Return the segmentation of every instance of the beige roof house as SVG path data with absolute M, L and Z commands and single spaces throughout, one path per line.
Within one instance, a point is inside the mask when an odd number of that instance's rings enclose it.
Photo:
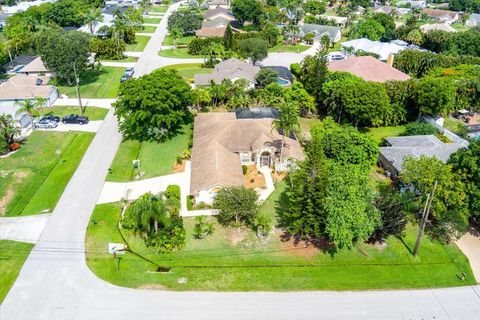
M 217 8 L 208 10 L 204 15 L 205 20 L 212 20 L 217 18 L 221 18 L 226 19 L 230 21 L 232 21 L 236 20 L 235 16 L 232 13 L 232 12 L 227 9 L 220 7 Z
M 380 82 L 385 82 L 391 80 L 398 80 L 402 81 L 410 79 L 408 75 L 371 56 L 362 56 L 356 57 L 352 56 L 344 60 L 333 61 L 328 64 L 329 71 L 342 71 L 351 73 L 367 81 Z
M 191 160 L 192 164 L 191 171 L 191 184 L 190 191 L 192 195 L 197 195 L 203 190 L 220 187 L 244 185 L 242 169 L 242 164 L 249 163 L 256 163 L 260 165 L 272 165 L 276 154 L 280 151 L 282 136 L 276 130 L 272 130 L 273 118 L 255 118 L 258 113 L 250 118 L 238 118 L 236 112 L 214 112 L 198 114 L 195 118 L 192 155 Z M 296 140 L 286 136 L 283 152 L 283 159 L 303 159 L 304 157 L 300 143 Z M 264 152 L 269 154 L 267 160 Z M 269 160 L 267 163 L 261 162 Z
M 420 30 L 424 33 L 435 30 L 436 31 L 455 32 L 457 32 L 457 30 L 451 26 L 447 24 L 439 23 L 435 23 L 433 24 L 427 24 L 420 26 Z
M 459 18 L 459 13 L 454 11 L 444 10 L 438 9 L 426 8 L 421 11 L 422 14 L 425 14 L 430 18 L 443 22 L 452 23 L 458 20 Z
M 20 70 L 19 69 L 19 73 L 30 75 L 49 74 L 50 72 L 45 66 L 41 58 L 42 57 L 38 57 L 26 65 Z
M 257 74 L 260 70 L 260 68 L 249 63 L 247 63 L 235 58 L 234 58 L 223 61 L 216 65 L 214 71 L 210 74 L 196 74 L 194 82 L 195 86 L 207 86 L 211 84 L 211 81 L 218 84 L 222 82 L 222 80 L 226 79 L 230 79 L 231 81 L 235 81 L 239 79 L 244 79 L 248 81 L 254 87 L 256 73 Z
M 0 85 L 0 100 L 14 100 L 33 99 L 37 97 L 45 98 L 49 98 L 53 90 L 57 90 L 53 85 L 48 85 L 49 77 L 30 76 L 19 74 L 14 76 L 7 81 Z

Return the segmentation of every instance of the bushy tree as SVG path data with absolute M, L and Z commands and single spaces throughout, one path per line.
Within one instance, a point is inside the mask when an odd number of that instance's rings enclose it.
M 278 78 L 278 73 L 276 70 L 269 68 L 262 68 L 257 74 L 255 78 L 256 86 L 262 88 L 266 86 L 271 83 L 275 82 Z
M 318 52 L 313 56 L 307 56 L 302 60 L 300 73 L 299 80 L 303 85 L 305 89 L 309 93 L 319 102 L 322 100 L 321 95 L 322 91 L 322 87 L 325 81 L 328 71 L 327 62 L 328 64 L 328 53 L 326 49 L 316 51 Z
M 193 103 L 193 94 L 190 87 L 180 75 L 174 70 L 169 70 L 161 69 L 137 79 L 131 79 L 123 83 L 120 89 L 119 96 L 115 105 L 115 112 L 120 124 L 120 129 L 123 134 L 125 139 L 136 139 L 141 141 L 150 140 L 161 141 L 175 134 L 178 129 L 184 124 L 189 115 L 188 107 Z
M 326 9 L 325 3 L 317 0 L 307 0 L 304 5 L 304 8 L 305 12 L 306 12 L 313 15 L 319 15 L 325 13 Z
M 266 41 L 262 39 L 258 38 L 251 38 L 240 41 L 238 44 L 239 54 L 244 58 L 249 58 L 253 64 L 266 58 L 268 54 L 268 45 Z
M 237 19 L 242 23 L 249 21 L 255 23 L 257 23 L 260 16 L 262 12 L 262 8 L 260 2 L 256 0 L 232 0 L 231 6 L 232 12 Z
M 435 134 L 438 132 L 436 128 L 431 124 L 426 122 L 413 122 L 408 124 L 407 123 L 404 135 L 406 136 L 423 135 L 430 135 Z
M 226 50 L 232 50 L 233 48 L 233 40 L 234 42 L 233 36 L 233 32 L 231 27 L 230 24 L 228 24 L 225 31 L 223 39 L 223 44 Z
M 194 10 L 189 10 L 187 11 L 177 11 L 171 14 L 168 19 L 168 30 L 170 31 L 175 28 L 176 28 L 182 31 L 182 34 L 192 34 L 196 30 L 200 29 L 203 19 L 202 15 L 198 11 Z
M 430 224 L 427 228 L 427 231 L 437 238 L 447 242 L 457 238 L 465 232 L 468 226 L 469 213 L 465 186 L 458 175 L 452 170 L 452 166 L 446 164 L 434 157 L 421 156 L 420 158 L 416 159 L 408 157 L 404 160 L 403 169 L 399 177 L 401 182 L 407 185 L 412 184 L 419 193 L 425 196 L 432 191 L 435 181 L 439 182 L 438 183 L 432 204 L 430 218 Z M 418 202 L 419 208 L 425 200 L 424 198 L 419 198 L 413 193 L 414 202 Z
M 283 91 L 284 100 L 289 103 L 293 104 L 297 107 L 299 112 L 301 116 L 306 116 L 315 113 L 316 109 L 315 99 L 304 89 L 303 85 L 299 82 L 293 82 L 292 86 Z
M 455 105 L 455 97 L 456 89 L 453 83 L 450 79 L 440 78 L 424 77 L 417 83 L 415 92 L 418 106 L 421 113 L 434 116 L 440 114 L 445 115 L 453 110 Z
M 376 13 L 370 18 L 379 23 L 383 26 L 384 30 L 383 34 L 381 36 L 381 40 L 383 41 L 387 41 L 392 40 L 395 36 L 395 31 L 396 27 L 394 18 L 390 15 L 383 13 Z
M 380 22 L 377 21 L 373 19 L 368 19 L 360 22 L 356 25 L 353 34 L 355 34 L 355 37 L 366 38 L 376 41 L 380 40 L 385 33 L 385 29 Z
M 258 213 L 259 209 L 258 200 L 258 195 L 256 191 L 252 189 L 248 189 L 242 186 L 238 187 L 228 187 L 220 189 L 216 195 L 214 200 L 213 207 L 219 210 L 218 220 L 221 224 L 239 226 L 243 223 L 248 224 L 252 223 L 254 218 Z
M 0 114 L 0 155 L 8 151 L 10 145 L 15 142 L 15 137 L 20 134 L 21 130 L 16 124 L 11 115 Z

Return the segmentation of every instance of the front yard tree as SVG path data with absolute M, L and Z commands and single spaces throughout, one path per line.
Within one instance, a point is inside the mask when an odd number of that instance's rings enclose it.
M 405 159 L 400 179 L 404 184 L 408 185 L 412 184 L 419 193 L 425 196 L 432 191 L 435 180 L 438 182 L 429 217 L 430 223 L 427 229 L 433 236 L 447 242 L 457 238 L 465 232 L 468 226 L 469 213 L 465 185 L 461 180 L 459 175 L 452 170 L 452 166 L 446 164 L 434 157 L 421 156 L 419 159 L 409 158 Z M 425 199 L 421 198 L 416 200 L 420 208 Z M 415 197 L 416 193 L 411 196 Z
M 258 195 L 256 191 L 252 189 L 248 189 L 242 186 L 237 187 L 230 187 L 222 188 L 217 194 L 213 203 L 213 207 L 219 210 L 218 221 L 225 225 L 230 225 L 239 226 L 243 223 L 250 224 L 254 222 L 254 218 L 258 213 L 259 209 L 258 200 Z
M 301 116 L 307 116 L 313 113 L 315 113 L 316 109 L 315 99 L 305 90 L 303 85 L 299 82 L 294 82 L 291 87 L 284 91 L 285 101 L 296 105 L 298 109 Z
M 421 113 L 433 116 L 440 114 L 446 114 L 454 109 L 456 88 L 450 79 L 446 79 L 429 77 L 424 77 L 417 83 L 415 92 L 416 94 L 417 103 Z
M 260 70 L 257 74 L 255 78 L 256 86 L 262 88 L 276 81 L 278 77 L 278 72 L 275 70 L 269 68 L 265 68 Z
M 30 119 L 31 130 L 32 129 L 33 131 L 33 117 L 39 116 L 38 107 L 39 109 L 39 104 L 35 100 L 29 99 L 25 99 L 27 100 L 20 101 L 15 103 L 19 106 L 19 108 L 16 113 L 16 115 L 19 115 L 23 113 L 27 113 Z
M 15 136 L 19 135 L 21 131 L 19 127 L 15 123 L 11 115 L 0 114 L 0 155 L 8 150 L 9 146 L 15 142 Z
M 202 15 L 195 10 L 189 10 L 187 11 L 177 11 L 172 14 L 168 19 L 168 30 L 171 32 L 172 29 L 177 28 L 181 30 L 183 35 L 193 33 L 197 30 L 201 28 L 201 26 L 203 19 Z
M 255 0 L 233 0 L 231 5 L 233 14 L 242 24 L 247 21 L 254 23 L 257 23 L 260 16 L 262 12 L 262 7 L 259 1 Z
M 185 122 L 189 115 L 188 107 L 191 106 L 194 100 L 194 95 L 190 87 L 180 75 L 174 70 L 166 70 L 162 69 L 136 79 L 131 79 L 123 83 L 121 86 L 117 102 L 115 103 L 116 113 L 120 125 L 120 129 L 126 139 L 136 139 L 142 141 L 146 141 L 150 140 L 161 141 L 173 135 Z
M 238 43 L 239 51 L 240 55 L 244 58 L 249 58 L 254 66 L 255 63 L 264 59 L 268 56 L 268 43 L 264 40 L 260 38 L 249 38 L 244 40 L 243 40 Z
M 273 120 L 272 124 L 273 128 L 279 131 L 282 136 L 280 154 L 280 162 L 283 163 L 283 151 L 285 143 L 285 137 L 291 134 L 296 134 L 299 130 L 299 112 L 298 108 L 295 104 L 287 102 L 281 105 L 279 109 L 280 113 L 280 117 Z
M 309 93 L 317 99 L 317 102 L 321 100 L 320 96 L 322 91 L 322 86 L 325 81 L 326 76 L 328 72 L 327 64 L 328 62 L 328 51 L 325 49 L 319 51 L 313 56 L 307 56 L 302 60 L 301 67 L 301 72 L 299 78 L 305 89 Z
M 37 49 L 47 69 L 53 71 L 61 79 L 66 79 L 69 85 L 74 78 L 75 72 L 79 75 L 88 68 L 90 36 L 86 33 L 74 31 L 68 32 L 61 29 L 49 29 L 39 33 L 37 39 Z

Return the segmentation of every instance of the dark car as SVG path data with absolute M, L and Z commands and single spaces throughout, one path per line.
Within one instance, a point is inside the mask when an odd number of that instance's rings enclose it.
M 88 117 L 84 116 L 80 116 L 75 114 L 71 114 L 62 118 L 62 123 L 79 124 L 84 125 L 82 124 L 87 124 L 89 121 Z
M 48 120 L 58 122 L 60 122 L 60 117 L 56 116 L 52 114 L 48 114 L 50 115 L 46 115 L 42 117 L 41 117 L 40 121 L 44 120 Z

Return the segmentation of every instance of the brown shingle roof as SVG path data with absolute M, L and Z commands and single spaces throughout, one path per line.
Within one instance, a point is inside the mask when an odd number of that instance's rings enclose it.
M 35 59 L 20 70 L 19 73 L 23 73 L 34 72 L 36 73 L 49 72 L 49 71 L 45 66 L 41 58 L 42 57 L 38 57 Z
M 446 10 L 434 9 L 430 8 L 426 8 L 421 11 L 422 14 L 425 14 L 430 17 L 439 18 L 448 16 L 449 18 L 454 19 L 457 17 L 458 17 L 458 12 Z
M 37 97 L 45 98 L 49 97 L 54 87 L 50 85 L 45 85 L 49 82 L 49 77 L 44 77 L 30 76 L 18 74 L 11 78 L 0 86 L 0 99 L 4 100 L 25 99 L 33 99 Z
M 226 29 L 226 27 L 205 27 L 196 31 L 196 36 L 199 37 L 223 37 Z
M 224 8 L 220 7 L 217 8 L 208 10 L 205 14 L 204 17 L 205 19 L 209 19 L 209 20 L 217 16 L 218 15 L 224 15 L 225 17 L 229 17 L 231 22 L 232 21 L 235 20 L 235 16 L 228 10 Z
M 211 81 L 213 81 L 218 84 L 222 82 L 222 80 L 227 79 L 232 79 L 238 77 L 243 78 L 253 83 L 257 74 L 260 70 L 260 68 L 249 63 L 247 63 L 235 58 L 230 58 L 232 59 L 225 60 L 215 66 L 215 68 L 213 72 L 209 74 L 196 74 L 194 81 L 195 85 L 210 85 Z
M 236 119 L 234 112 L 220 113 L 202 113 L 195 116 L 193 147 L 192 152 L 191 193 L 194 194 L 202 190 L 215 186 L 239 186 L 244 184 L 239 152 L 250 152 L 266 146 L 272 146 L 278 149 L 282 140 L 282 136 L 272 128 L 272 119 Z M 303 159 L 304 155 L 299 142 L 289 137 L 285 138 L 284 157 L 288 158 Z
M 328 66 L 329 70 L 334 71 L 342 71 L 351 73 L 368 81 L 381 82 L 385 82 L 391 80 L 398 80 L 402 81 L 410 79 L 408 75 L 371 56 L 361 56 L 359 57 L 350 57 L 344 60 L 334 61 L 330 62 Z

